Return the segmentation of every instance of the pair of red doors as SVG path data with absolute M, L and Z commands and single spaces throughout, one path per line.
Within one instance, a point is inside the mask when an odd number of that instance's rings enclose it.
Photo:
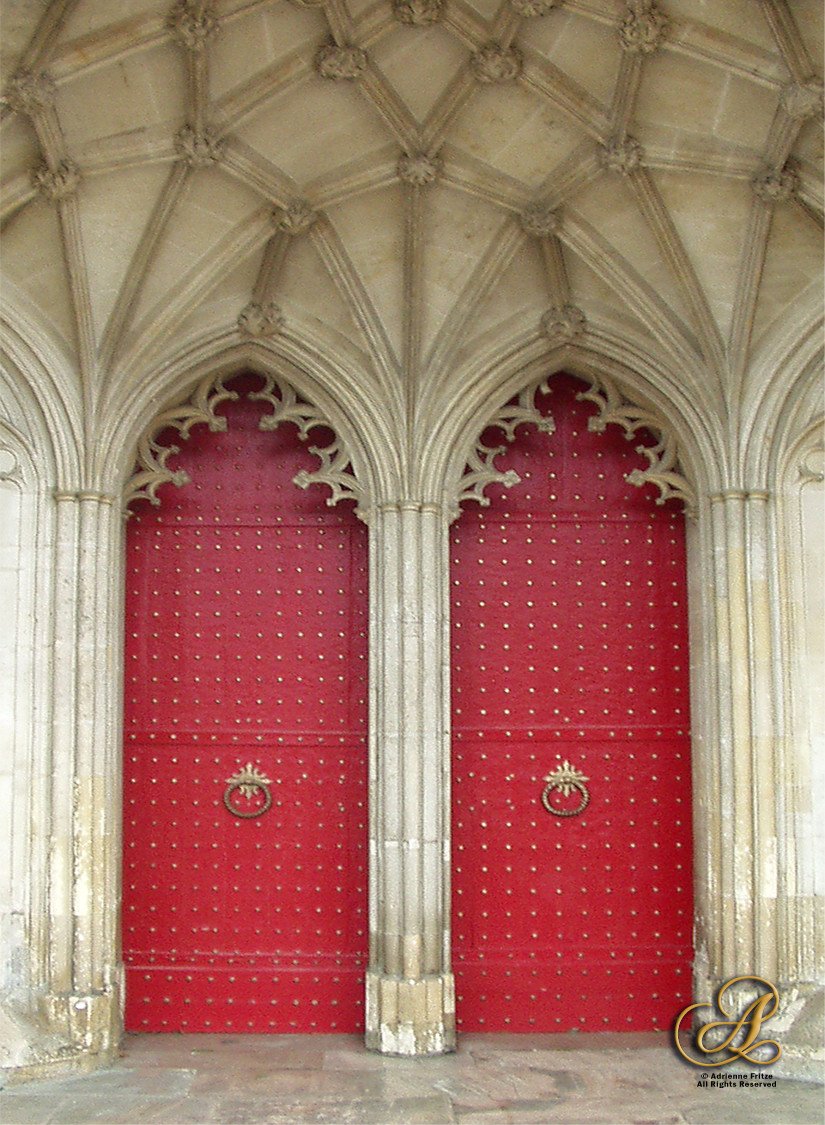
M 348 505 L 326 506 L 324 488 L 297 489 L 291 478 L 315 462 L 291 425 L 260 432 L 260 407 L 244 395 L 258 383 L 238 379 L 225 434 L 194 428 L 178 459 L 192 483 L 163 491 L 159 509 L 142 505 L 129 522 L 127 555 L 123 922 L 129 1031 L 357 1031 L 363 1027 L 363 978 L 367 960 L 366 828 L 367 534 Z M 552 436 L 524 426 L 498 464 L 516 469 L 523 483 L 512 490 L 491 489 L 491 507 L 466 511 L 451 531 L 453 601 L 453 944 L 458 1026 L 466 1030 L 638 1030 L 667 1025 L 690 991 L 692 901 L 684 535 L 681 512 L 623 481 L 638 460 L 619 432 L 589 433 L 586 423 L 593 406 L 575 400 L 580 383 L 559 375 L 539 404 L 557 423 Z

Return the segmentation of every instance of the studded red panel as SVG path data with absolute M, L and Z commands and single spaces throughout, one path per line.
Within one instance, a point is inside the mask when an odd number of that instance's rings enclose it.
M 452 533 L 454 848 L 453 921 L 458 1026 L 468 1031 L 639 1030 L 667 1027 L 690 995 L 692 908 L 690 763 L 688 729 L 688 658 L 683 516 L 679 505 L 655 506 L 655 489 L 638 490 L 623 479 L 641 460 L 616 426 L 599 435 L 586 430 L 594 406 L 574 399 L 583 384 L 560 375 L 538 403 L 557 423 L 552 436 L 523 425 L 499 466 L 516 470 L 524 482 L 510 490 L 491 488 L 491 508 L 465 511 Z M 557 816 L 542 804 L 547 778 L 566 762 L 583 777 L 589 804 L 577 815 Z M 547 793 L 548 803 L 566 812 L 582 806 L 586 792 L 570 786 Z M 485 440 L 498 445 L 502 436 L 491 429 Z
M 220 407 L 230 420 L 226 434 L 195 427 L 176 460 L 193 482 L 179 489 L 163 486 L 159 510 L 142 503 L 128 525 L 124 795 L 123 945 L 127 971 L 126 1026 L 132 1031 L 357 1031 L 363 1026 L 362 982 L 366 957 L 366 534 L 348 504 L 327 508 L 323 486 L 301 491 L 290 480 L 300 469 L 318 466 L 291 424 L 266 434 L 256 427 L 264 407 L 246 399 Z M 236 816 L 223 803 L 228 781 L 249 764 L 268 780 L 272 806 L 261 816 Z M 228 797 L 236 812 L 255 812 L 265 802 L 265 788 L 236 785 Z M 257 379 L 233 383 L 235 389 L 257 389 Z

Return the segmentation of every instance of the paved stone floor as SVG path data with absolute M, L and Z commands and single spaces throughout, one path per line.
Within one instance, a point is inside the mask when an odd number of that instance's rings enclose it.
M 306 1123 L 345 1123 L 462 1125 L 606 1123 L 610 1125 L 748 1125 L 804 1125 L 823 1122 L 823 1087 L 779 1078 L 775 1087 L 734 1089 L 698 1088 L 699 1073 L 680 1060 L 661 1035 L 463 1035 L 455 1055 L 426 1059 L 389 1058 L 368 1053 L 356 1036 L 283 1036 L 161 1035 L 127 1036 L 118 1065 L 95 1074 L 9 1087 L 0 1096 L 0 1120 L 6 1125 L 87 1125 L 91 1123 L 237 1123 L 241 1125 L 302 1125 Z

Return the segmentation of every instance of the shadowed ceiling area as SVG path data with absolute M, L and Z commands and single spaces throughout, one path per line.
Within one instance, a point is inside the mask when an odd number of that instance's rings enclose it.
M 783 325 L 814 323 L 821 312 L 822 161 L 821 0 L 328 0 L 3 0 L 2 213 L 6 307 L 76 373 L 78 411 L 91 417 L 162 360 L 172 341 L 299 336 L 344 358 L 402 429 L 480 357 L 508 340 L 625 340 L 680 381 L 682 391 L 715 416 L 734 416 L 747 396 L 748 373 Z

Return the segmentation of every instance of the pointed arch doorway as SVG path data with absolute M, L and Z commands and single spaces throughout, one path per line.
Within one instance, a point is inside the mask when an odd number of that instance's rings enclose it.
M 618 426 L 591 433 L 586 424 L 595 407 L 575 397 L 588 386 L 561 374 L 535 396 L 539 413 L 554 418 L 554 433 L 522 424 L 495 468 L 516 470 L 522 482 L 511 489 L 489 486 L 489 508 L 467 507 L 451 534 L 453 747 L 453 949 L 458 1030 L 515 1031 L 635 1031 L 665 1028 L 690 997 L 692 950 L 691 797 L 684 517 L 679 502 L 656 506 L 653 486 L 638 489 L 624 479 L 640 462 Z M 501 445 L 502 431 L 493 427 L 482 437 L 486 446 Z
M 318 465 L 292 422 L 261 432 L 260 377 L 247 374 L 226 385 L 239 397 L 216 408 L 228 420 L 224 433 L 194 425 L 174 462 L 191 480 L 183 487 L 161 486 L 157 509 L 139 502 L 127 526 L 122 940 L 126 975 L 126 1029 L 133 1031 L 269 1032 L 356 1031 L 363 1029 L 363 977 L 366 960 L 366 659 L 366 532 L 349 505 L 326 506 L 324 489 L 297 489 L 292 478 Z M 173 443 L 176 434 L 159 436 L 160 445 Z

